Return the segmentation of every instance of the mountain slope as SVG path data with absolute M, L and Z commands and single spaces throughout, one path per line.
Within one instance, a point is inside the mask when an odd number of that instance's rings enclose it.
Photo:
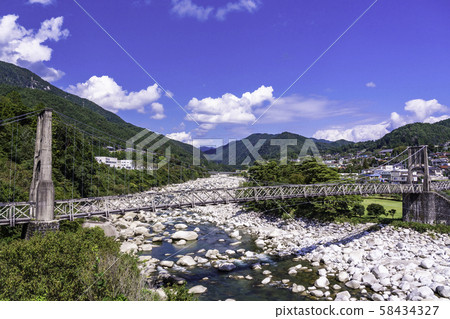
M 96 134 L 103 134 L 102 137 L 112 140 L 111 143 L 126 147 L 124 142 L 144 129 L 126 122 L 115 114 L 104 109 L 91 101 L 66 92 L 48 83 L 32 72 L 26 69 L 18 67 L 12 64 L 0 61 L 0 96 L 4 96 L 13 91 L 15 91 L 19 93 L 24 104 L 31 108 L 35 108 L 38 104 L 42 107 L 49 107 L 74 119 L 97 129 Z M 168 143 L 171 147 L 172 156 L 187 165 L 192 164 L 193 150 L 193 146 L 171 139 Z M 202 164 L 209 165 L 209 163 L 202 157 Z M 113 140 L 116 136 L 119 140 Z

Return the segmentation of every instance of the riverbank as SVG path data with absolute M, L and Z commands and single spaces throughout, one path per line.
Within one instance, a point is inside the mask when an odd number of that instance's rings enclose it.
M 296 219 L 283 220 L 254 212 L 245 212 L 237 204 L 198 207 L 188 210 L 181 209 L 130 213 L 120 216 L 113 216 L 111 221 L 123 242 L 121 251 L 142 253 L 139 258 L 143 261 L 142 272 L 155 282 L 182 281 L 183 273 L 189 278 L 189 273 L 214 272 L 226 273 L 229 280 L 244 280 L 249 282 L 250 287 L 271 287 L 289 290 L 294 299 L 358 300 L 426 300 L 450 297 L 450 239 L 448 234 L 437 234 L 433 237 L 407 229 L 398 229 L 388 226 L 374 230 L 374 224 L 360 224 L 356 225 L 325 223 Z M 243 180 L 235 177 L 215 176 L 208 178 L 165 187 L 161 191 L 185 190 L 199 188 L 237 187 Z M 197 284 L 191 291 L 200 294 L 205 292 L 207 287 Z M 280 273 L 280 265 L 272 261 L 281 259 L 288 267 Z M 217 229 L 223 231 L 224 236 L 210 240 Z M 202 248 L 198 247 L 199 242 L 210 239 L 208 244 Z M 160 253 L 162 245 L 170 252 Z M 244 268 L 249 269 L 244 273 L 238 273 Z

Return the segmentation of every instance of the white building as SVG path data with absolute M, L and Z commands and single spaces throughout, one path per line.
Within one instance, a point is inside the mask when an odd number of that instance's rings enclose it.
M 118 160 L 117 158 L 113 157 L 95 157 L 96 161 L 101 164 L 105 164 L 111 167 L 116 168 L 122 169 L 122 168 L 130 170 L 135 168 L 134 161 L 132 160 Z

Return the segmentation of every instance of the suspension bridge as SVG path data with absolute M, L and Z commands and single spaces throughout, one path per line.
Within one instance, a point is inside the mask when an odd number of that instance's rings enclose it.
M 142 191 L 137 193 L 112 196 L 100 196 L 84 198 L 73 198 L 73 186 L 72 189 L 72 198 L 64 200 L 55 200 L 55 193 L 52 178 L 52 110 L 48 109 L 40 113 L 29 114 L 0 122 L 0 126 L 16 123 L 31 116 L 37 116 L 37 126 L 33 170 L 29 201 L 20 202 L 14 201 L 0 203 L 0 225 L 14 226 L 18 224 L 34 225 L 33 229 L 38 230 L 57 227 L 55 221 L 100 216 L 143 210 L 155 211 L 159 209 L 190 208 L 200 205 L 209 205 L 298 198 L 311 198 L 333 196 L 386 194 L 403 194 L 403 219 L 410 221 L 450 224 L 450 202 L 438 192 L 450 189 L 450 181 L 430 182 L 429 174 L 427 146 L 410 147 L 389 161 L 390 162 L 404 153 L 408 156 L 400 162 L 407 162 L 408 172 L 407 184 L 375 183 L 289 185 L 264 186 L 208 189 L 197 189 L 169 192 Z M 423 171 L 422 183 L 413 183 L 413 171 Z M 11 145 L 11 160 L 14 155 L 14 136 Z M 11 163 L 10 184 L 13 185 L 13 171 Z M 90 148 L 94 148 L 93 141 Z

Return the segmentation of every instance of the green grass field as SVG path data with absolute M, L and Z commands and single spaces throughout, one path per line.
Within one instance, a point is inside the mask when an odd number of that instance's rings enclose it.
M 387 199 L 371 198 L 366 198 L 364 199 L 363 200 L 363 205 L 364 205 L 366 209 L 368 205 L 373 203 L 383 205 L 386 211 L 386 212 L 392 209 L 396 209 L 396 215 L 395 213 L 394 219 L 402 218 L 402 202 L 400 201 L 396 201 Z M 367 212 L 366 210 L 364 217 L 368 216 L 367 215 Z

